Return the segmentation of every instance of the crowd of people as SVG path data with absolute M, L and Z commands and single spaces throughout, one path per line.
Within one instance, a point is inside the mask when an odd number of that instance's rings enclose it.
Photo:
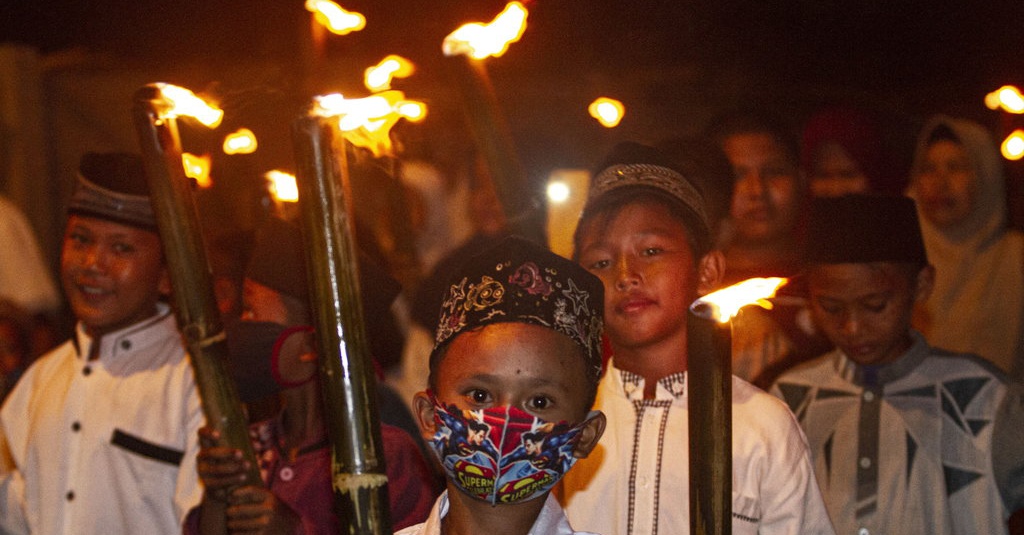
M 409 223 L 375 227 L 389 207 L 364 204 L 356 222 L 362 307 L 375 364 L 391 525 L 401 535 L 481 534 L 669 534 L 690 532 L 690 459 L 688 363 L 713 356 L 690 352 L 687 341 L 688 307 L 699 296 L 749 278 L 775 276 L 789 279 L 770 309 L 747 307 L 733 321 L 731 532 L 739 534 L 1017 534 L 1024 499 L 1024 234 L 1008 225 L 1005 175 L 991 132 L 971 121 L 938 115 L 922 128 L 907 172 L 881 141 L 880 126 L 855 109 L 831 108 L 809 118 L 800 136 L 776 117 L 744 110 L 717 117 L 700 136 L 618 145 L 593 170 L 569 259 L 511 231 L 516 214 L 503 214 L 485 170 L 469 166 L 471 178 L 460 181 L 412 146 L 390 176 Z M 245 405 L 257 468 L 204 422 L 192 369 L 167 298 L 173 290 L 141 158 L 128 152 L 83 154 L 67 214 L 58 278 L 76 325 L 68 341 L 52 349 L 34 338 L 35 326 L 60 306 L 46 270 L 0 264 L 0 519 L 0 534 L 143 533 L 337 533 L 329 442 L 326 428 L 303 238 L 296 222 L 269 215 L 249 232 L 222 232 L 206 240 L 228 344 L 226 367 Z M 40 256 L 22 217 L 0 203 L 0 244 L 32 261 Z M 410 245 L 399 264 L 388 259 L 401 240 Z

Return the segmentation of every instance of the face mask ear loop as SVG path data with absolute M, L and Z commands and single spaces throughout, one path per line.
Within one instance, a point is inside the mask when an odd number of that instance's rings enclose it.
M 277 384 L 283 388 L 292 388 L 303 385 L 313 380 L 317 374 L 315 373 L 305 380 L 294 382 L 287 381 L 281 376 L 279 364 L 279 359 L 280 351 L 285 341 L 292 335 L 299 332 L 314 332 L 314 328 L 310 326 L 304 326 L 300 325 L 290 327 L 284 330 L 278 337 L 273 346 L 271 357 L 271 373 L 274 380 Z
M 501 479 L 501 475 L 500 470 L 502 457 L 504 456 L 505 449 L 504 445 L 508 432 L 511 415 L 511 407 L 505 407 L 504 416 L 504 424 L 502 427 L 502 433 L 499 445 L 498 444 L 497 452 L 499 457 L 495 460 L 496 464 L 495 468 L 498 472 L 494 480 L 494 486 L 490 501 L 491 505 L 496 505 L 497 503 L 499 488 L 499 483 Z

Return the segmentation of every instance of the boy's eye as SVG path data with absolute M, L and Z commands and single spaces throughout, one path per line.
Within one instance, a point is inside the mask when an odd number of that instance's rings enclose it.
M 529 409 L 537 410 L 541 410 L 549 408 L 551 404 L 551 400 L 544 396 L 534 396 L 528 400 L 527 405 Z
M 865 303 L 864 305 L 870 312 L 877 313 L 884 311 L 887 305 L 887 301 L 882 300 L 880 301 L 870 301 Z
M 491 401 L 491 396 L 487 391 L 479 389 L 473 389 L 468 392 L 468 397 L 474 402 L 479 404 L 483 404 L 487 403 Z
M 72 242 L 77 245 L 88 243 L 89 240 L 87 236 L 81 233 L 77 232 L 73 232 L 68 235 L 68 239 Z
M 610 265 L 610 261 L 605 259 L 601 259 L 590 263 L 586 266 L 588 270 L 593 270 L 604 269 Z
M 122 242 L 117 242 L 113 244 L 112 248 L 116 253 L 121 254 L 125 254 L 133 252 L 135 249 L 133 246 Z
M 642 250 L 642 256 L 655 256 L 661 253 L 663 249 L 656 247 L 648 247 Z

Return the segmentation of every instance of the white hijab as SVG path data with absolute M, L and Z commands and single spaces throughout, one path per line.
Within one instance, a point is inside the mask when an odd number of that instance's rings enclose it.
M 931 136 L 938 126 L 945 126 L 953 132 L 967 152 L 977 180 L 977 189 L 971 213 L 962 223 L 944 230 L 936 227 L 919 211 L 923 235 L 930 263 L 936 268 L 935 288 L 925 306 L 926 318 L 920 326 L 929 342 L 936 347 L 983 356 L 1019 379 L 1024 373 L 1024 234 L 1007 229 L 1005 184 L 1001 159 L 992 138 L 981 125 L 968 121 L 938 115 L 927 123 L 918 139 L 909 194 L 914 198 L 918 174 Z

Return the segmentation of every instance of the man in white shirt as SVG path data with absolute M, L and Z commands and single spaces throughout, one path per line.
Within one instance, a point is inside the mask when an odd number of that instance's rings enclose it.
M 82 157 L 79 177 L 69 205 L 61 262 L 61 279 L 68 301 L 78 321 L 74 338 L 39 359 L 27 371 L 0 411 L 0 533 L 67 534 L 179 534 L 185 513 L 199 501 L 201 491 L 194 463 L 198 446 L 195 436 L 202 418 L 192 370 L 169 309 L 160 298 L 171 290 L 141 160 L 132 154 L 89 154 Z

